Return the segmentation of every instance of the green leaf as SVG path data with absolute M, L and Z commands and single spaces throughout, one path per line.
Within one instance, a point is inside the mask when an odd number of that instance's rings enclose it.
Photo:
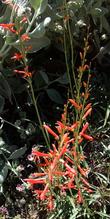
M 39 8 L 37 13 L 38 15 L 42 14 L 45 10 L 48 4 L 48 0 L 42 0 Z
M 30 33 L 29 34 L 30 37 L 36 38 L 40 38 L 44 36 L 46 31 L 45 29 L 49 24 L 51 20 L 51 19 L 52 18 L 48 17 L 44 19 L 44 21 L 38 24 L 36 24 L 36 28 Z
M 5 102 L 4 96 L 3 98 L 0 94 L 0 113 L 3 111 Z
M 11 103 L 11 90 L 9 85 L 7 81 L 4 77 L 0 71 L 0 93 L 3 97 L 8 98 Z
M 63 75 L 56 80 L 57 81 L 62 84 L 68 84 L 69 83 L 67 75 L 67 73 L 64 73 Z
M 13 159 L 17 159 L 23 156 L 25 153 L 27 149 L 27 147 L 25 146 L 13 152 L 8 159 L 9 160 Z
M 103 217 L 107 219 L 108 218 L 110 218 L 110 216 L 108 214 L 101 212 L 96 212 L 97 214 L 101 216 L 101 219 Z
M 49 81 L 49 79 L 46 73 L 42 71 L 41 71 L 37 74 L 35 74 L 33 79 L 36 91 L 37 90 L 42 89 L 47 85 L 48 85 Z
M 63 104 L 64 102 L 62 98 L 62 97 L 59 92 L 52 88 L 48 89 L 46 91 L 50 99 L 54 102 L 58 104 Z
M 49 38 L 45 36 L 40 38 L 35 38 L 31 39 L 26 42 L 24 42 L 24 46 L 30 46 L 31 44 L 31 48 L 28 53 L 33 53 L 38 51 L 45 47 L 49 46 L 50 42 Z M 20 50 L 21 47 L 19 43 L 17 43 L 14 45 L 13 46 L 19 50 Z
M 106 111 L 105 120 L 104 118 L 104 123 L 103 127 L 105 127 L 107 123 L 109 118 L 110 118 L 110 105 L 108 105 Z
M 43 13 L 46 8 L 48 4 L 48 0 L 29 0 L 31 5 L 34 9 L 35 10 L 37 11 L 37 16 Z
M 110 26 L 105 16 L 103 16 L 102 19 L 102 24 L 103 28 L 108 32 L 106 33 L 110 33 Z
M 6 164 L 5 165 L 3 168 L 0 172 L 0 184 L 2 184 L 6 178 L 8 173 L 8 168 Z
M 39 8 L 42 1 L 43 0 L 29 0 L 29 1 L 31 5 L 35 10 Z
M 47 74 L 43 71 L 40 71 L 40 74 L 43 79 L 47 85 L 49 83 L 49 79 Z

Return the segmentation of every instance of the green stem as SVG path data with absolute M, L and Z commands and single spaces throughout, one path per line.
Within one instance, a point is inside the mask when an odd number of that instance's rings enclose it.
M 73 98 L 73 91 L 72 84 L 71 80 L 69 67 L 68 60 L 67 50 L 66 41 L 66 35 L 64 31 L 64 46 L 65 60 L 66 64 L 67 74 L 69 82 L 71 94 L 72 98 Z
M 36 13 L 36 11 L 35 11 L 32 19 L 26 31 L 26 33 L 29 33 L 30 30 L 33 24 L 33 23 L 37 16 Z
M 43 128 L 42 122 L 40 116 L 38 108 L 36 101 L 34 92 L 31 79 L 29 77 L 28 82 L 30 86 L 32 97 L 33 105 L 34 105 L 37 116 L 41 130 L 42 130 L 42 133 L 44 137 L 46 143 L 49 147 L 49 143 L 47 137 Z

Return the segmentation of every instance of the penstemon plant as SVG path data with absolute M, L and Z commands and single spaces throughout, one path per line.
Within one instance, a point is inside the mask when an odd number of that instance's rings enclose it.
M 83 51 L 80 55 L 81 61 L 81 66 L 77 69 L 78 75 L 78 79 L 76 79 L 77 91 L 76 89 L 75 98 L 69 98 L 67 104 L 64 105 L 64 111 L 61 117 L 61 121 L 57 121 L 55 127 L 56 131 L 51 129 L 48 125 L 44 124 L 43 126 L 46 131 L 53 136 L 54 142 L 50 146 L 50 150 L 46 153 L 42 152 L 35 148 L 32 149 L 32 155 L 35 163 L 37 167 L 37 171 L 35 173 L 31 174 L 29 178 L 25 179 L 25 182 L 27 182 L 30 188 L 36 196 L 37 198 L 44 202 L 47 206 L 49 210 L 57 209 L 57 201 L 58 197 L 66 198 L 68 192 L 73 201 L 76 206 L 80 204 L 86 208 L 86 196 L 94 192 L 94 188 L 88 181 L 88 176 L 90 169 L 87 164 L 86 159 L 83 152 L 83 145 L 84 141 L 93 141 L 93 137 L 88 134 L 89 124 L 87 120 L 92 111 L 92 104 L 88 103 L 89 91 L 89 86 L 90 74 L 86 82 L 82 80 L 83 75 L 85 71 L 90 72 L 90 67 L 86 63 L 86 56 L 88 48 L 88 36 L 85 40 L 85 46 Z

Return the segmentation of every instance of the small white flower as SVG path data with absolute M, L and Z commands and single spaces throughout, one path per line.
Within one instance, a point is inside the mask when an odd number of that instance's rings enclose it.
M 82 22 L 84 21 L 80 19 L 77 23 L 78 26 L 81 27 L 87 26 L 86 25 L 86 23 Z

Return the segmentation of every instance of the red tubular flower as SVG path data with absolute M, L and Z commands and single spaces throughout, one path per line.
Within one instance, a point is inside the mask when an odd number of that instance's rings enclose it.
M 27 23 L 27 17 L 25 15 L 20 22 L 22 24 L 23 23 Z
M 7 30 L 12 31 L 10 32 L 16 33 L 16 31 L 12 28 L 14 27 L 14 23 L 4 24 L 5 23 L 1 24 L 0 25 L 0 26 Z
M 54 208 L 54 200 L 51 194 L 48 198 L 48 205 L 47 206 L 50 211 L 52 211 Z
M 80 131 L 80 136 L 82 136 L 84 132 L 88 129 L 89 123 L 87 121 L 86 123 L 83 127 L 81 133 Z
M 57 153 L 58 152 L 56 148 L 55 144 L 52 144 L 53 149 L 54 153 Z
M 78 165 L 78 168 L 82 176 L 87 177 L 89 170 L 90 169 L 83 169 L 79 166 L 81 165 Z
M 64 155 L 67 150 L 67 144 L 65 144 L 62 148 L 58 156 L 58 159 L 60 159 L 62 155 Z
M 53 161 L 50 166 L 50 168 L 52 171 L 55 167 L 57 163 L 58 159 L 58 157 L 54 157 Z
M 89 108 L 82 118 L 82 119 L 86 119 L 87 116 L 91 114 L 92 108 Z
M 78 127 L 79 122 L 75 122 L 74 124 L 69 127 L 66 128 L 70 131 L 74 131 L 74 129 Z
M 40 200 L 45 200 L 46 198 L 46 194 L 48 191 L 48 185 L 47 183 L 43 191 L 40 196 Z
M 14 72 L 18 74 L 22 74 L 23 76 L 23 78 L 27 78 L 32 77 L 32 73 L 25 70 L 21 71 L 23 70 L 14 70 Z
M 66 160 L 72 164 L 74 164 L 73 160 L 69 157 L 67 156 L 65 156 Z
M 49 126 L 44 124 L 43 126 L 54 138 L 58 140 L 59 138 L 59 137 Z
M 83 178 L 81 178 L 81 181 L 88 187 L 90 187 L 90 185 L 87 180 L 86 180 Z
M 19 53 L 15 53 L 13 57 L 10 59 L 13 59 L 19 61 L 23 58 L 23 55 Z
M 35 184 L 44 184 L 45 182 L 45 180 L 34 179 L 28 178 L 29 179 L 24 179 L 24 181 L 28 182 L 26 183 Z
M 37 151 L 33 149 L 32 152 L 32 154 L 37 156 L 40 157 L 49 157 L 49 154 L 48 154 L 41 152 Z
M 81 144 L 83 140 L 83 138 L 81 138 L 78 140 L 78 144 Z
M 93 104 L 89 103 L 88 103 L 84 109 L 85 113 L 90 107 L 91 109 L 91 105 Z
M 30 36 L 29 38 L 28 34 L 23 34 L 21 37 L 22 42 L 23 41 L 27 41 L 30 40 Z
M 69 140 L 68 133 L 65 133 L 62 137 L 62 139 L 60 145 L 63 145 L 63 143 L 68 143 Z
M 83 199 L 80 189 L 78 189 L 77 200 L 77 201 L 79 204 L 83 203 L 84 200 Z
M 80 110 L 82 106 L 77 104 L 75 101 L 76 100 L 70 99 L 69 98 L 70 103 L 77 109 Z
M 57 121 L 56 125 L 57 124 L 56 128 L 60 134 L 65 128 L 66 130 L 66 127 L 62 122 L 58 121 Z
M 38 177 L 41 176 L 39 177 L 44 176 L 47 174 L 45 173 L 34 173 L 30 175 L 33 177 Z
M 67 170 L 69 171 L 76 176 L 77 174 L 76 170 L 75 169 L 70 167 L 65 161 L 64 164 Z
M 89 193 L 93 193 L 93 190 L 89 188 L 85 187 L 82 188 Z
M 86 140 L 93 141 L 93 137 L 83 133 L 82 135 Z

